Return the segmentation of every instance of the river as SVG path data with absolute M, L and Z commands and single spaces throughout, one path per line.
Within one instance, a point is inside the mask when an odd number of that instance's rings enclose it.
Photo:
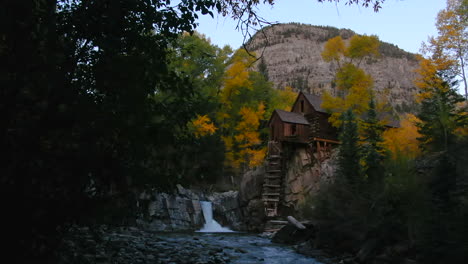
M 263 263 L 268 264 L 317 264 L 321 263 L 311 258 L 295 253 L 293 249 L 288 246 L 271 243 L 270 239 L 247 233 L 199 233 L 195 232 L 185 233 L 155 233 L 134 228 L 126 229 L 103 228 L 98 235 L 86 228 L 76 228 L 65 241 L 64 245 L 58 254 L 61 263 L 78 263 L 82 264 L 91 263 L 116 263 L 127 264 L 131 263 L 172 264 L 222 264 L 226 263 L 243 264 Z

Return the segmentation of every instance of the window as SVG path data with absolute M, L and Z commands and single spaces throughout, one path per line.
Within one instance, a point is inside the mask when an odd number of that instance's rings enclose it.
M 304 102 L 302 99 L 300 102 L 300 111 L 303 112 L 304 112 Z
M 296 135 L 296 124 L 292 124 L 291 127 L 291 135 Z

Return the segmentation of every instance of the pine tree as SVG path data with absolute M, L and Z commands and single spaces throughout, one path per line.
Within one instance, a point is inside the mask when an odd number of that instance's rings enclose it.
M 439 72 L 435 78 L 442 80 L 435 86 L 428 90 L 427 94 L 421 103 L 421 110 L 418 117 L 421 121 L 417 124 L 418 128 L 418 132 L 422 135 L 418 140 L 420 140 L 423 151 L 447 151 L 450 145 L 456 143 L 456 129 L 466 127 L 468 122 L 465 108 L 456 107 L 458 103 L 463 102 L 463 97 L 456 92 L 455 87 L 457 83 L 453 78 Z
M 339 138 L 341 142 L 338 160 L 338 177 L 345 181 L 351 185 L 355 185 L 360 182 L 362 169 L 360 163 L 361 156 L 358 143 L 359 139 L 358 132 L 358 126 L 354 115 L 351 109 L 348 109 L 342 116 L 342 121 L 341 132 Z
M 369 109 L 367 113 L 367 116 L 363 123 L 363 149 L 364 171 L 370 183 L 375 182 L 383 174 L 384 170 L 383 166 L 383 162 L 386 156 L 385 149 L 383 145 L 383 139 L 382 135 L 384 128 L 380 123 L 376 112 L 374 99 L 372 96 L 369 105 Z

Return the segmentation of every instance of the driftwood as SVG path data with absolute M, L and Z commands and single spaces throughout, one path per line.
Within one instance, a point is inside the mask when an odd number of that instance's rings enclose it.
M 287 218 L 288 222 L 295 226 L 298 229 L 303 230 L 307 228 L 303 225 L 303 224 L 298 221 L 293 217 L 292 216 L 288 216 Z

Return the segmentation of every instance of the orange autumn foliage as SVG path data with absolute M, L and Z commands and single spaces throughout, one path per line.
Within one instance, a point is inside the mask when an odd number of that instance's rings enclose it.
M 215 125 L 211 122 L 210 118 L 206 115 L 197 115 L 196 119 L 191 120 L 188 126 L 196 138 L 204 137 L 205 136 L 214 134 L 217 129 Z
M 395 158 L 399 155 L 403 155 L 412 158 L 417 157 L 420 153 L 419 142 L 417 138 L 422 136 L 418 133 L 418 129 L 415 124 L 420 120 L 412 114 L 406 114 L 400 122 L 400 127 L 388 129 L 383 133 L 384 145 L 391 152 L 393 157 Z
M 235 127 L 235 134 L 231 136 L 226 136 L 222 137 L 225 144 L 226 152 L 225 160 L 226 164 L 235 168 L 239 168 L 243 166 L 250 168 L 260 165 L 263 161 L 266 153 L 265 147 L 260 147 L 262 142 L 260 138 L 260 134 L 258 128 L 265 112 L 265 107 L 263 103 L 260 103 L 256 110 L 248 107 L 242 107 L 239 113 L 241 120 Z

